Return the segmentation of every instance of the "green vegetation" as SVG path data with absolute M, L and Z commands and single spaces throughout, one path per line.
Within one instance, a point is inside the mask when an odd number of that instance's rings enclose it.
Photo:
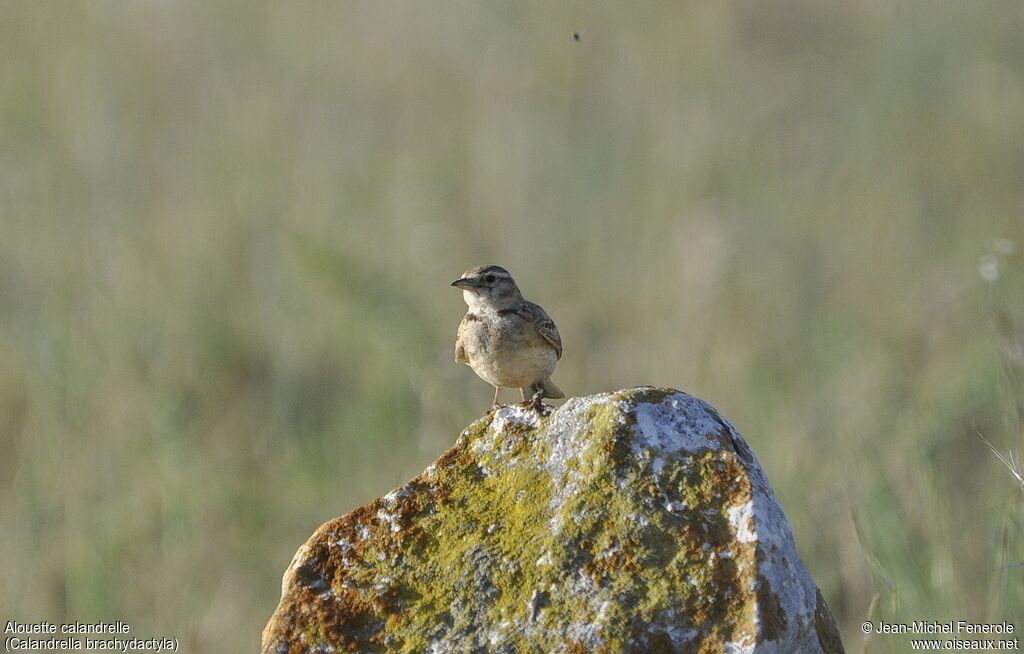
M 0 8 L 0 527 L 0 615 L 25 621 L 124 619 L 138 636 L 177 635 L 188 652 L 253 652 L 291 556 L 316 526 L 414 477 L 489 405 L 491 391 L 451 355 L 463 303 L 448 282 L 473 264 L 499 262 L 555 318 L 567 348 L 553 380 L 571 396 L 644 384 L 677 387 L 712 402 L 741 431 L 760 459 L 795 530 L 801 554 L 857 652 L 864 618 L 1014 620 L 1024 629 L 1024 492 L 977 435 L 1021 461 L 1024 400 L 1024 51 L 1018 2 L 694 3 L 519 3 L 14 2 Z

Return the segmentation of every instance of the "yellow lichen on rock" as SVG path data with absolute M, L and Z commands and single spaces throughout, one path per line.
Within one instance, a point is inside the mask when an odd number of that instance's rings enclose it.
M 285 575 L 281 602 L 263 634 L 263 654 L 311 652 L 610 652 L 841 651 L 841 644 L 829 612 L 797 555 L 788 523 L 773 497 L 756 459 L 734 429 L 704 402 L 673 390 L 641 388 L 571 400 L 545 418 L 521 407 L 506 407 L 472 424 L 426 472 L 399 489 L 321 527 L 299 551 Z

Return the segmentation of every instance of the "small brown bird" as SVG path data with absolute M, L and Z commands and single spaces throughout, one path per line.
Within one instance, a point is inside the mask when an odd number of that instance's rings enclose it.
M 527 401 L 528 390 L 533 408 L 541 410 L 543 398 L 559 399 L 565 396 L 551 381 L 550 377 L 562 353 L 561 339 L 554 322 L 540 306 L 524 299 L 512 276 L 505 269 L 495 265 L 483 265 L 467 271 L 450 285 L 462 290 L 468 311 L 458 328 L 454 360 L 469 365 L 478 376 L 495 387 L 494 408 L 499 407 L 498 398 L 502 387 L 520 387 L 522 400 Z

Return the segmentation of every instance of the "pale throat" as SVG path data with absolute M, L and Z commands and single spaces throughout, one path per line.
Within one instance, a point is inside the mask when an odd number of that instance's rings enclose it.
M 469 290 L 463 290 L 463 297 L 469 309 L 470 313 L 478 314 L 489 313 L 495 313 L 504 309 L 512 308 L 522 301 L 522 297 L 520 293 L 513 291 L 504 294 L 496 298 L 480 295 Z

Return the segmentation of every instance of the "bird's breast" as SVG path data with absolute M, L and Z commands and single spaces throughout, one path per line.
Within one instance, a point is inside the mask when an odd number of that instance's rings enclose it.
M 523 387 L 546 378 L 553 372 L 557 359 L 554 348 L 541 337 L 533 326 L 516 317 L 489 318 L 482 317 L 464 322 L 459 337 L 472 369 L 482 378 L 492 384 L 513 387 Z

